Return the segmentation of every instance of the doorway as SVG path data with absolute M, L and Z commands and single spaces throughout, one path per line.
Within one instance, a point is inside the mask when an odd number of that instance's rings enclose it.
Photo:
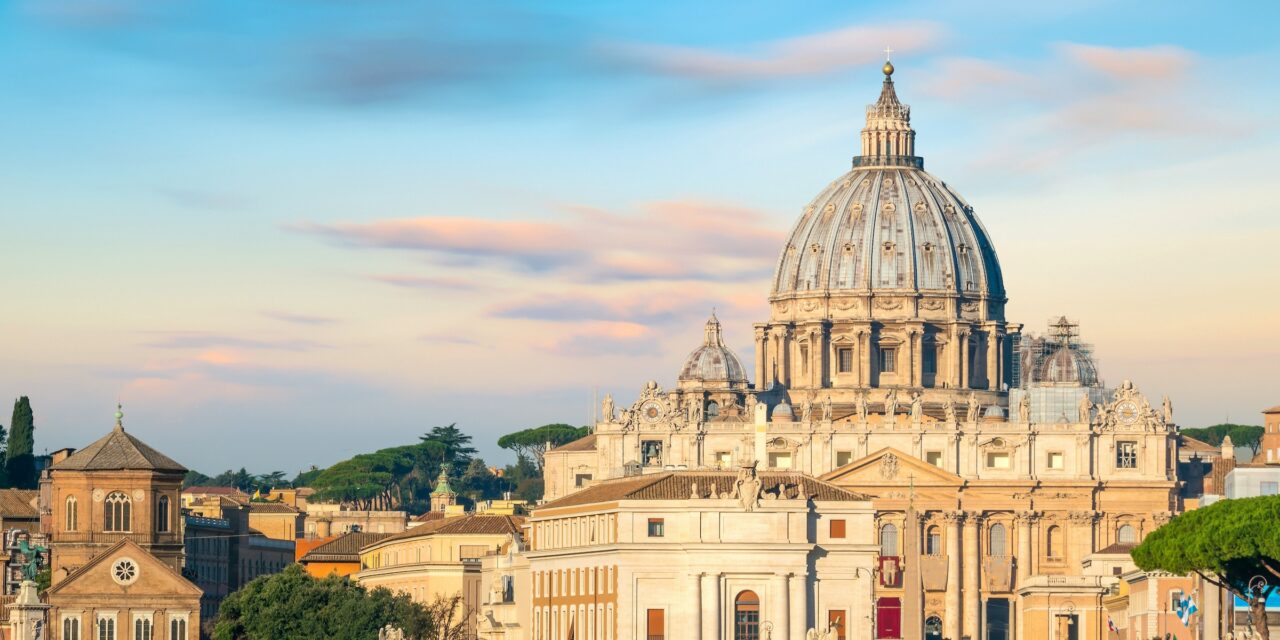
M 925 640 L 942 640 L 943 626 L 942 620 L 937 616 L 931 616 L 925 620 L 924 631 L 924 636 Z

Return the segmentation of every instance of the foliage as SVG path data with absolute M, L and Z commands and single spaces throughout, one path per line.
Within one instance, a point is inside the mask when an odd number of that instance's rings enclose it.
M 212 478 L 195 470 L 188 470 L 184 477 L 182 487 L 186 488 L 198 486 L 212 486 L 211 483 Z
M 51 568 L 46 566 L 43 570 L 36 574 L 34 581 L 36 582 L 38 593 L 42 593 L 48 589 L 51 585 Z
M 471 436 L 465 434 L 456 427 L 456 423 L 452 423 L 446 426 L 437 426 L 419 439 L 425 443 L 435 443 L 442 448 L 442 461 L 446 462 L 455 469 L 465 469 L 477 452 L 475 448 L 470 446 Z
M 533 502 L 541 499 L 544 493 L 544 481 L 541 471 L 528 457 L 518 454 L 516 464 L 505 467 L 503 480 L 513 488 L 514 497 L 526 501 Z
M 33 453 L 34 449 L 34 417 L 28 397 L 23 396 L 15 401 L 9 432 L 5 463 L 5 473 L 7 477 L 7 486 L 20 489 L 35 489 L 38 481 Z
M 285 473 L 281 471 L 274 471 L 266 474 L 258 475 L 251 474 L 243 467 L 237 471 L 227 470 L 215 476 L 211 477 L 190 469 L 184 478 L 183 484 L 184 488 L 199 486 L 220 486 L 233 487 L 250 494 L 259 489 L 265 491 L 275 488 L 289 487 L 290 483 L 285 480 Z
M 531 459 L 536 463 L 539 473 L 543 467 L 543 456 L 549 447 L 556 447 L 586 436 L 589 432 L 588 427 L 574 427 L 570 425 L 561 423 L 555 423 L 519 431 L 502 436 L 497 442 L 500 447 L 514 451 L 519 456 L 523 456 Z
M 1265 429 L 1260 426 L 1225 423 L 1202 428 L 1184 428 L 1180 430 L 1182 434 L 1213 446 L 1219 446 L 1228 434 L 1235 446 L 1250 446 L 1256 456 Z
M 309 640 L 317 638 L 376 638 L 379 630 L 389 623 L 401 629 L 411 638 L 453 640 L 463 635 L 441 635 L 453 621 L 445 614 L 445 604 L 425 606 L 414 603 L 408 595 L 396 595 L 383 588 L 369 590 L 344 578 L 333 576 L 322 579 L 313 578 L 299 565 L 294 564 L 277 574 L 259 577 L 225 599 L 221 606 L 214 632 L 215 640 Z M 449 612 L 458 607 L 456 598 Z
M 1267 639 L 1265 601 L 1268 595 L 1280 585 L 1280 537 L 1275 534 L 1280 528 L 1280 495 L 1263 497 L 1222 500 L 1209 506 L 1185 512 L 1151 533 L 1131 553 L 1134 563 L 1144 571 L 1164 571 L 1180 575 L 1195 573 L 1212 583 L 1224 587 L 1249 603 L 1257 625 L 1257 632 Z M 1259 589 L 1251 589 L 1250 582 L 1264 585 Z

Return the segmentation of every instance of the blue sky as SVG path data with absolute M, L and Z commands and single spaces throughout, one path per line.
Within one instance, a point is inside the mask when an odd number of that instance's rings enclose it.
M 0 317 L 0 391 L 33 396 L 39 449 L 85 445 L 108 428 L 117 398 L 125 403 L 129 429 L 194 469 L 295 470 L 409 440 L 436 424 L 458 422 L 495 461 L 497 435 L 525 426 L 588 419 L 593 388 L 628 400 L 648 377 L 669 385 L 714 305 L 738 354 L 749 359 L 750 323 L 765 319 L 768 275 L 793 218 L 822 186 L 847 169 L 866 104 L 876 98 L 884 47 L 893 47 L 899 96 L 911 106 L 925 167 L 965 194 L 992 234 L 1008 280 L 1010 318 L 1040 332 L 1051 315 L 1078 318 L 1109 382 L 1130 378 L 1153 397 L 1170 394 L 1184 425 L 1258 420 L 1258 410 L 1276 404 L 1274 324 L 1280 313 L 1275 167 L 1277 157 L 1275 8 L 1262 3 L 1074 3 L 1069 7 L 1000 3 L 468 3 L 465 7 L 389 1 L 20 0 L 0 6 L 0 220 L 6 239 L 0 267 L 8 308 Z

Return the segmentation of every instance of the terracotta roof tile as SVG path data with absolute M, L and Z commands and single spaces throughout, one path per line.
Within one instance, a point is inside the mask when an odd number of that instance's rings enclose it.
M 708 497 L 713 483 L 720 494 L 732 492 L 737 476 L 737 472 L 721 471 L 680 471 L 639 476 L 605 481 L 538 507 L 542 509 L 623 500 L 682 500 L 691 498 L 694 482 L 701 497 Z M 780 484 L 789 497 L 804 497 L 824 501 L 859 501 L 870 500 L 867 496 L 854 493 L 802 473 L 765 471 L 758 474 L 762 484 L 762 493 L 778 493 Z
M 460 535 L 484 535 L 507 534 L 518 535 L 525 518 L 518 516 L 487 514 L 470 514 L 470 515 L 434 520 L 392 535 L 377 542 L 384 542 L 437 534 Z
M 1220 447 L 1216 447 L 1200 440 L 1183 435 L 1179 435 L 1180 441 L 1180 446 L 1188 449 L 1200 451 L 1219 451 Z
M 350 532 L 311 550 L 302 556 L 299 562 L 358 562 L 360 549 L 390 536 L 392 534 L 365 532 Z
M 150 470 L 183 473 L 188 470 L 180 464 L 142 442 L 117 426 L 107 435 L 51 467 L 52 470 L 77 470 L 81 471 L 102 470 Z
M 570 442 L 550 450 L 549 452 L 570 452 L 593 451 L 596 447 L 596 434 L 591 434 L 581 438 Z
M 1280 405 L 1277 405 L 1264 410 L 1263 411 L 1264 414 L 1280 413 Z
M 299 510 L 286 504 L 270 502 L 249 502 L 248 506 L 251 513 L 288 514 L 299 514 Z
M 39 515 L 34 503 L 39 493 L 34 490 L 0 489 L 0 517 L 20 519 L 37 519 Z
M 192 486 L 183 489 L 181 493 L 193 495 L 206 495 L 210 496 L 219 495 L 240 495 L 247 497 L 245 492 L 235 487 L 213 486 Z
M 1137 546 L 1134 544 L 1130 544 L 1114 543 L 1095 552 L 1095 554 L 1129 554 L 1132 549 Z

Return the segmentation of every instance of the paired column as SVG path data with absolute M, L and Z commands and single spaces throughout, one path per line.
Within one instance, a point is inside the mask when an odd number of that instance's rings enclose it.
M 807 577 L 803 574 L 789 576 L 790 630 L 792 640 L 798 640 L 805 637 L 807 629 Z
M 695 638 L 704 637 L 699 635 L 703 628 L 703 613 L 704 607 L 702 589 L 702 582 L 703 574 L 688 574 L 687 583 L 687 592 L 688 598 L 686 602 L 687 610 L 687 623 L 684 628 L 692 630 L 691 636 Z
M 771 614 L 767 620 L 773 624 L 773 633 L 772 638 L 776 640 L 790 640 L 789 632 L 791 627 L 790 622 L 789 591 L 789 575 L 773 575 L 771 581 L 769 597 Z
M 962 513 L 957 512 L 945 514 L 947 525 L 947 557 L 948 567 L 947 590 L 945 596 L 945 637 L 956 639 L 961 638 L 961 556 L 960 525 L 964 517 Z
M 701 627 L 703 640 L 717 640 L 721 639 L 720 624 L 724 616 L 721 610 L 720 581 L 718 574 L 701 574 Z
M 963 539 L 964 556 L 963 613 L 963 634 L 975 639 L 979 637 L 979 609 L 980 605 L 979 578 L 980 549 L 979 538 L 981 515 L 977 512 L 968 512 L 965 514 Z

